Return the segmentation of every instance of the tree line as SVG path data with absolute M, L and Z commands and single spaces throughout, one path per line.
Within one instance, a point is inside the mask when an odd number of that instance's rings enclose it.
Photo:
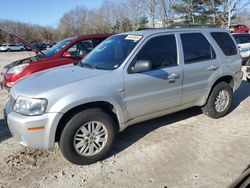
M 121 1 L 113 0 L 104 0 L 100 6 L 94 9 L 89 9 L 84 6 L 78 6 L 64 14 L 60 19 L 57 27 L 55 28 L 6 20 L 0 20 L 0 43 L 12 41 L 3 31 L 11 32 L 16 34 L 31 42 L 54 42 L 67 37 L 83 35 L 95 33 L 116 33 L 134 30 L 147 27 L 165 27 L 171 24 L 176 23 L 211 24 L 225 27 L 235 22 L 244 22 L 249 23 L 250 19 L 250 13 L 246 7 L 250 4 L 250 3 L 242 0 L 125 0 Z

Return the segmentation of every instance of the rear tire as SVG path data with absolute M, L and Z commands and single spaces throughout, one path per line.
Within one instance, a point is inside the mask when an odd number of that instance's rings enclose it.
M 110 150 L 115 140 L 116 135 L 115 126 L 114 120 L 108 115 L 100 109 L 89 109 L 81 112 L 73 116 L 71 120 L 66 124 L 65 128 L 64 128 L 60 137 L 59 146 L 64 157 L 69 161 L 75 164 L 80 165 L 85 165 L 93 163 L 98 161 L 104 157 Z
M 203 107 L 202 108 L 203 113 L 209 116 L 210 117 L 217 119 L 222 117 L 228 114 L 232 103 L 233 91 L 229 84 L 225 82 L 220 82 L 215 86 L 210 94 L 210 95 L 205 106 Z

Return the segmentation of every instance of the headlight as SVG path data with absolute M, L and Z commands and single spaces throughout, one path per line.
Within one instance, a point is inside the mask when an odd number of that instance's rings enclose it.
M 19 96 L 16 100 L 13 107 L 13 111 L 14 111 L 21 114 L 30 116 L 41 115 L 45 113 L 47 105 L 48 104 L 47 99 L 30 98 L 28 97 Z
M 11 68 L 6 72 L 9 74 L 17 74 L 23 71 L 25 67 L 29 65 L 27 62 L 26 64 L 18 65 Z

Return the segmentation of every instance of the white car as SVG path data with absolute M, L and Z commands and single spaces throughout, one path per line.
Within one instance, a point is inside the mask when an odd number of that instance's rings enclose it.
M 25 49 L 25 47 L 21 45 L 13 44 L 4 44 L 0 46 L 0 51 L 8 51 L 6 52 L 15 51 L 24 51 Z
M 241 55 L 243 60 L 243 64 L 250 65 L 250 34 L 246 33 L 237 33 L 233 34 L 233 36 L 235 39 L 238 45 L 239 49 Z

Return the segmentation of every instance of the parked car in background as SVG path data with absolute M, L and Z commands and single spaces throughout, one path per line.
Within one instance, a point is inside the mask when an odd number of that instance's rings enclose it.
M 47 50 L 43 52 L 36 47 L 31 44 L 23 39 L 15 35 L 11 34 L 11 36 L 16 38 L 27 46 L 31 49 L 37 54 L 36 56 L 23 59 L 14 62 L 4 67 L 2 74 L 4 80 L 0 83 L 4 87 L 9 88 L 19 79 L 36 72 L 51 68 L 58 66 L 75 63 L 79 61 L 94 48 L 100 43 L 112 34 L 100 34 L 90 35 L 78 37 L 73 37 L 65 39 L 59 42 L 55 45 Z
M 245 25 L 241 25 L 243 24 L 239 25 L 235 25 L 229 26 L 229 29 L 231 33 L 249 33 L 249 28 Z
M 52 47 L 52 46 L 56 44 L 57 43 L 47 43 L 46 45 L 46 49 L 48 49 Z
M 97 47 L 78 64 L 74 66 L 60 67 L 26 77 L 12 87 L 5 108 L 5 116 L 12 135 L 23 145 L 35 148 L 51 149 L 57 141 L 64 157 L 74 164 L 90 164 L 103 158 L 111 149 L 117 134 L 130 125 L 195 106 L 200 106 L 205 114 L 213 118 L 221 118 L 229 113 L 233 98 L 233 94 L 240 86 L 243 75 L 241 68 L 241 58 L 237 47 L 230 33 L 224 29 L 212 28 L 208 29 L 197 28 L 185 29 L 154 29 L 123 33 L 109 37 Z
M 235 39 L 237 43 L 242 59 L 243 64 L 249 65 L 250 67 L 250 34 L 248 33 L 236 33 L 234 34 L 233 35 L 233 36 Z
M 0 51 L 4 52 L 17 51 L 24 51 L 25 49 L 26 48 L 22 45 L 14 44 L 2 44 L 0 47 Z
M 33 43 L 33 45 L 37 48 L 42 51 L 47 49 L 47 44 L 45 43 Z

